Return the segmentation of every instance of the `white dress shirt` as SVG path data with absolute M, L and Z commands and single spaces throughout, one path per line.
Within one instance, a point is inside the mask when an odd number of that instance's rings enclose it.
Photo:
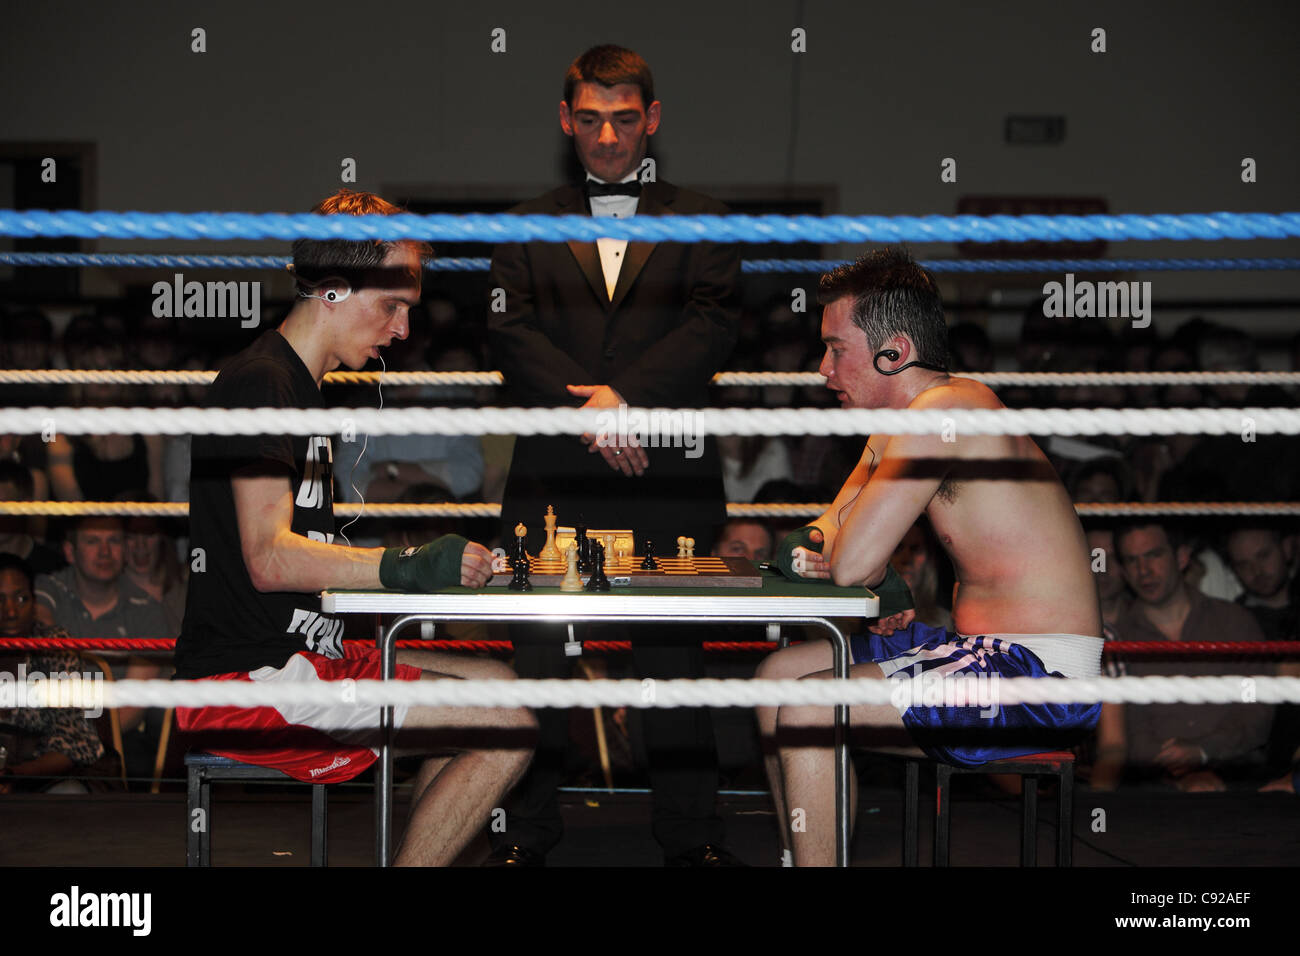
M 612 301 L 613 293 L 616 287 L 627 246 L 627 239 L 598 238 L 596 242 L 598 249 L 608 297 Z M 639 197 L 633 196 L 591 196 L 590 201 L 592 217 L 630 218 L 636 213 Z M 638 174 L 634 171 L 619 182 L 634 182 Z M 588 173 L 588 180 L 600 183 L 606 182 Z

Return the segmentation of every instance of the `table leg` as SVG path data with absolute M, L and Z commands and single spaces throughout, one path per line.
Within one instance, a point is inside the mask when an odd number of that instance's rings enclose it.
M 837 705 L 834 709 L 835 814 L 836 838 L 836 866 L 845 867 L 849 866 L 850 850 L 850 777 L 851 769 L 847 739 L 847 730 L 849 723 L 849 709 L 847 705 Z M 836 679 L 847 679 L 850 665 L 850 652 L 847 638 L 829 619 L 818 619 L 813 622 L 821 626 L 827 633 L 831 641 L 833 654 L 833 674 Z
M 391 707 L 384 707 L 381 712 L 380 731 L 381 749 L 376 771 L 376 866 L 387 867 L 391 865 L 392 791 L 392 772 L 391 733 L 393 711 Z M 395 647 L 392 638 L 392 629 L 385 630 L 382 616 L 376 615 L 376 641 L 381 653 L 381 675 L 384 680 L 391 680 L 395 674 Z

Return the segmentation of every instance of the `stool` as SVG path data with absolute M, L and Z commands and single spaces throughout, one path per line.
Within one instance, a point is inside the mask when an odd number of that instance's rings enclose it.
M 918 862 L 919 820 L 919 769 L 922 762 L 935 764 L 936 780 L 936 808 L 934 850 L 934 867 L 949 866 L 949 840 L 951 816 L 951 775 L 956 774 L 1013 774 L 1021 777 L 1021 867 L 1036 867 L 1037 831 L 1037 785 L 1039 776 L 1054 775 L 1058 780 L 1058 822 L 1057 867 L 1072 867 L 1073 815 L 1073 777 L 1074 755 L 1067 751 L 1053 751 L 992 761 L 975 767 L 957 767 L 925 756 L 902 753 L 886 754 L 902 758 L 906 764 L 903 836 L 903 866 L 916 867 Z
M 184 760 L 187 770 L 187 867 L 209 867 L 211 821 L 210 786 L 213 781 L 280 781 L 301 782 L 278 770 L 242 763 L 232 759 L 200 751 L 186 753 Z M 315 868 L 327 866 L 327 800 L 325 784 L 312 784 L 312 828 L 310 865 Z M 202 810 L 203 826 L 195 830 L 195 810 Z

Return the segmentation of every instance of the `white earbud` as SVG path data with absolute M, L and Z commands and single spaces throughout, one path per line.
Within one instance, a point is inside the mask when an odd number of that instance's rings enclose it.
M 351 289 L 346 281 L 338 277 L 327 277 L 319 282 L 313 283 L 299 277 L 297 281 L 309 288 L 314 289 L 331 282 L 340 283 L 342 287 L 338 289 L 328 289 L 323 293 L 318 294 L 310 292 L 298 291 L 298 298 L 315 298 L 335 304 L 345 301 L 351 294 Z

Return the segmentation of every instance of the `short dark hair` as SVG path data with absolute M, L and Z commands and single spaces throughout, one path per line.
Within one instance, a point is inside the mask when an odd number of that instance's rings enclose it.
M 1139 517 L 1130 519 L 1124 520 L 1115 527 L 1115 545 L 1118 552 L 1122 552 L 1121 539 L 1136 531 L 1147 528 L 1158 528 L 1164 532 L 1171 549 L 1176 553 L 1179 548 L 1189 544 L 1189 540 L 1180 525 Z
M 30 500 L 34 493 L 34 480 L 31 470 L 19 462 L 10 460 L 0 461 L 0 484 L 7 483 L 13 484 L 23 500 Z
M 640 55 L 628 49 L 613 45 L 601 45 L 589 49 L 574 60 L 567 70 L 564 81 L 564 102 L 572 106 L 574 90 L 579 82 L 598 83 L 607 88 L 622 84 L 632 84 L 639 87 L 643 100 L 643 108 L 648 108 L 655 98 L 653 80 L 648 64 Z
M 7 571 L 14 571 L 20 574 L 26 579 L 29 590 L 34 590 L 34 573 L 27 561 L 12 553 L 0 552 L 0 573 Z
M 314 284 L 331 277 L 343 278 L 354 289 L 361 288 L 372 278 L 392 250 L 404 240 L 362 240 L 356 241 L 336 239 L 318 240 L 299 238 L 292 245 L 293 273 L 298 283 L 300 292 L 307 283 Z M 344 188 L 313 207 L 312 213 L 327 215 L 396 215 L 407 211 L 374 194 Z M 433 248 L 426 243 L 416 242 L 422 264 L 433 256 Z
M 851 319 L 866 335 L 869 349 L 875 352 L 891 335 L 906 334 L 916 348 L 916 359 L 924 364 L 948 367 L 948 338 L 941 297 L 936 282 L 930 273 L 919 265 L 905 249 L 892 247 L 875 250 L 853 262 L 822 275 L 819 282 L 818 302 L 825 306 L 848 296 L 853 299 Z

